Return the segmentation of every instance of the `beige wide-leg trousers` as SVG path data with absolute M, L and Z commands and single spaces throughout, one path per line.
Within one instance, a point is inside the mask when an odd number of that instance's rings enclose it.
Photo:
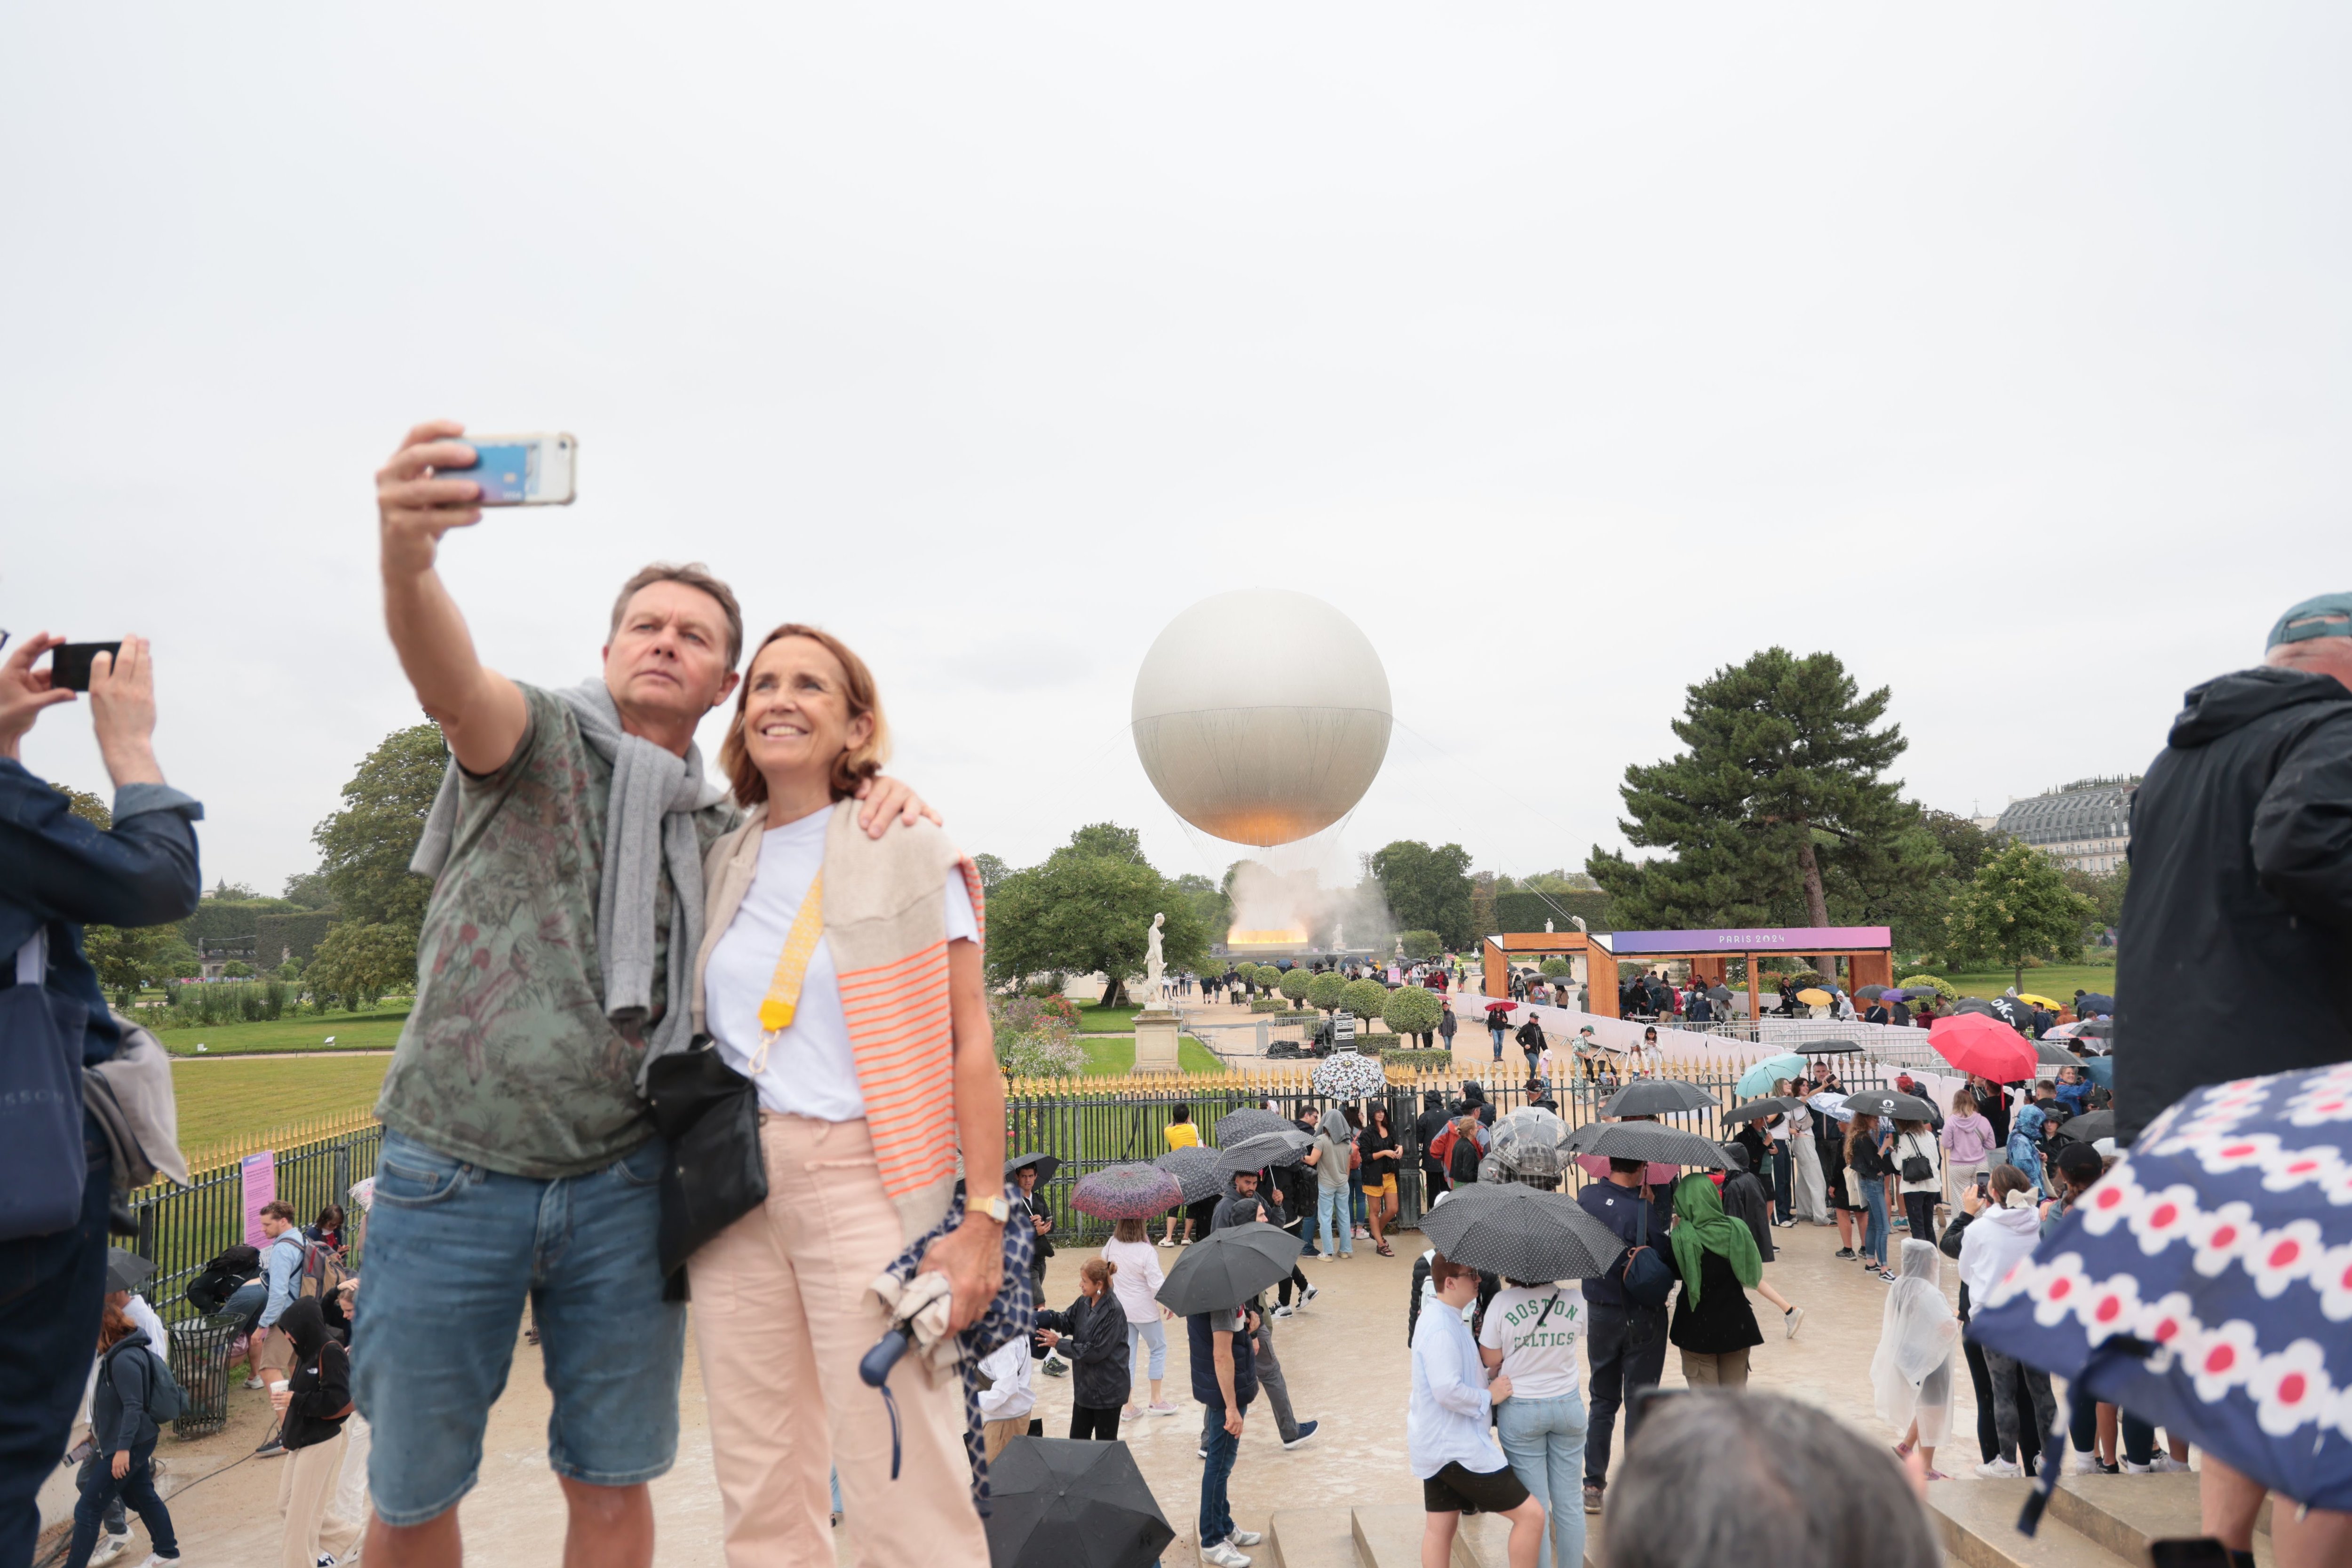
M 321 1551 L 339 1559 L 348 1554 L 360 1538 L 360 1525 L 333 1509 L 348 1439 L 341 1430 L 329 1441 L 289 1450 L 282 1468 L 278 1501 L 284 1522 L 280 1553 L 281 1568 L 313 1568 Z
M 690 1259 L 691 1312 L 705 1388 L 730 1568 L 833 1562 L 827 1469 L 837 1467 L 854 1563 L 882 1567 L 983 1568 L 988 1545 L 971 1497 L 961 1380 L 949 1373 L 935 1379 L 911 1352 L 888 1378 L 902 1424 L 900 1477 L 891 1479 L 891 1423 L 880 1393 L 859 1380 L 857 1363 L 888 1328 L 886 1311 L 867 1286 L 906 1246 L 898 1215 L 883 1191 L 866 1121 L 832 1123 L 762 1112 L 761 1133 L 770 1191 L 767 1202 L 709 1242 Z

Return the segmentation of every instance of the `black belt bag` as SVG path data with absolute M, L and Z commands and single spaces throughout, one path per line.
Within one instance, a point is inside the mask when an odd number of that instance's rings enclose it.
M 684 1267 L 691 1255 L 710 1238 L 766 1201 L 769 1190 L 760 1134 L 760 1109 L 755 1084 L 726 1063 L 708 1037 L 698 1037 L 688 1050 L 655 1059 L 646 1071 L 654 1123 L 669 1146 L 660 1182 L 659 1260 L 666 1281 L 665 1299 L 685 1299 Z

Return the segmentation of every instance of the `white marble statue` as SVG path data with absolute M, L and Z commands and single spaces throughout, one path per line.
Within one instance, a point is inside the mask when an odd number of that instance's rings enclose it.
M 1167 983 L 1165 975 L 1162 931 L 1165 916 L 1161 911 L 1156 914 L 1148 933 L 1145 963 L 1146 972 L 1142 1005 L 1147 1007 L 1163 1006 L 1167 998 Z

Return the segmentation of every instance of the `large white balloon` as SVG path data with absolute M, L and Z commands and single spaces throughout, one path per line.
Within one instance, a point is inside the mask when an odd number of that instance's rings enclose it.
M 1265 847 L 1306 837 L 1339 820 L 1355 806 L 1383 763 L 1391 726 L 1390 689 L 1378 653 L 1350 619 L 1318 598 L 1281 589 L 1240 589 L 1204 599 L 1178 615 L 1154 641 L 1139 671 L 1132 705 L 1132 731 L 1139 760 L 1161 797 L 1186 821 L 1222 839 Z

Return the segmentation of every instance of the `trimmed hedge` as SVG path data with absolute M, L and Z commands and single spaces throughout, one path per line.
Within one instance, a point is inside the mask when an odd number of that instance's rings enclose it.
M 1253 996 L 1250 1001 L 1250 1010 L 1254 1013 L 1282 1013 L 1287 1010 L 1286 1000 L 1277 996 Z
M 1444 1050 L 1390 1047 L 1380 1049 L 1379 1056 L 1384 1065 L 1400 1065 L 1412 1067 L 1445 1068 L 1453 1063 L 1452 1052 Z M 1393 1041 L 1398 1037 L 1381 1037 Z

